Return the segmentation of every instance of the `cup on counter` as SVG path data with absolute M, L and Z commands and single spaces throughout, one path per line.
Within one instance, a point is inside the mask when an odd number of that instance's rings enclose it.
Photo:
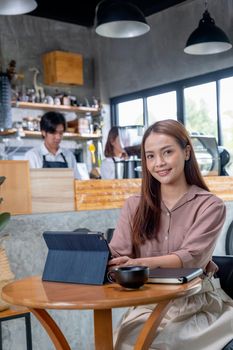
M 149 275 L 149 267 L 145 266 L 124 266 L 126 267 L 121 267 L 108 271 L 107 276 L 108 281 L 112 283 L 117 283 L 123 287 L 127 289 L 137 289 L 141 287 L 147 282 Z

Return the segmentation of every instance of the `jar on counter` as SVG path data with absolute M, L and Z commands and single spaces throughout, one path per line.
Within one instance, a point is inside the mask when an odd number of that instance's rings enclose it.
M 78 133 L 82 135 L 82 134 L 86 134 L 90 133 L 89 127 L 89 123 L 87 119 L 82 117 L 78 119 Z

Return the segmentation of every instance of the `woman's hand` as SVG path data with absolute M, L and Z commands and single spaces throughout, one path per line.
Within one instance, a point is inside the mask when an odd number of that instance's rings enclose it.
M 113 268 L 115 267 L 128 266 L 136 265 L 137 263 L 137 259 L 133 259 L 128 257 L 129 256 L 122 256 L 120 257 L 114 258 L 109 261 L 108 265 Z
M 158 256 L 154 257 L 136 258 L 134 259 L 127 256 L 122 256 L 114 258 L 110 260 L 109 259 L 108 265 L 110 269 L 122 266 L 147 266 L 151 269 L 159 267 L 172 268 L 172 267 L 176 268 L 184 266 L 183 265 L 181 259 L 175 254 L 168 254 L 170 255 Z

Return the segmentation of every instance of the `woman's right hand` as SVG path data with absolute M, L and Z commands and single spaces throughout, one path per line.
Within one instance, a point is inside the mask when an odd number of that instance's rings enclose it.
M 108 266 L 109 266 L 113 268 L 115 267 L 128 266 L 137 265 L 136 260 L 138 259 L 133 259 L 127 256 L 122 256 L 114 258 L 110 260 L 109 259 Z

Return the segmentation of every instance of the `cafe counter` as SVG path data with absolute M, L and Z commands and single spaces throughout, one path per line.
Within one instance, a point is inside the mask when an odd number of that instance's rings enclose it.
M 121 208 L 126 198 L 136 193 L 140 193 L 141 179 L 92 180 L 73 180 L 73 173 L 71 169 L 29 169 L 28 161 L 18 160 L 0 160 L 0 176 L 6 176 L 6 180 L 0 188 L 0 194 L 3 200 L 0 206 L 0 211 L 8 211 L 13 215 L 43 213 L 78 211 L 87 210 L 101 210 Z M 233 200 L 233 177 L 227 177 L 216 176 L 212 177 L 206 177 L 205 180 L 211 191 L 217 195 L 225 201 L 229 201 Z

